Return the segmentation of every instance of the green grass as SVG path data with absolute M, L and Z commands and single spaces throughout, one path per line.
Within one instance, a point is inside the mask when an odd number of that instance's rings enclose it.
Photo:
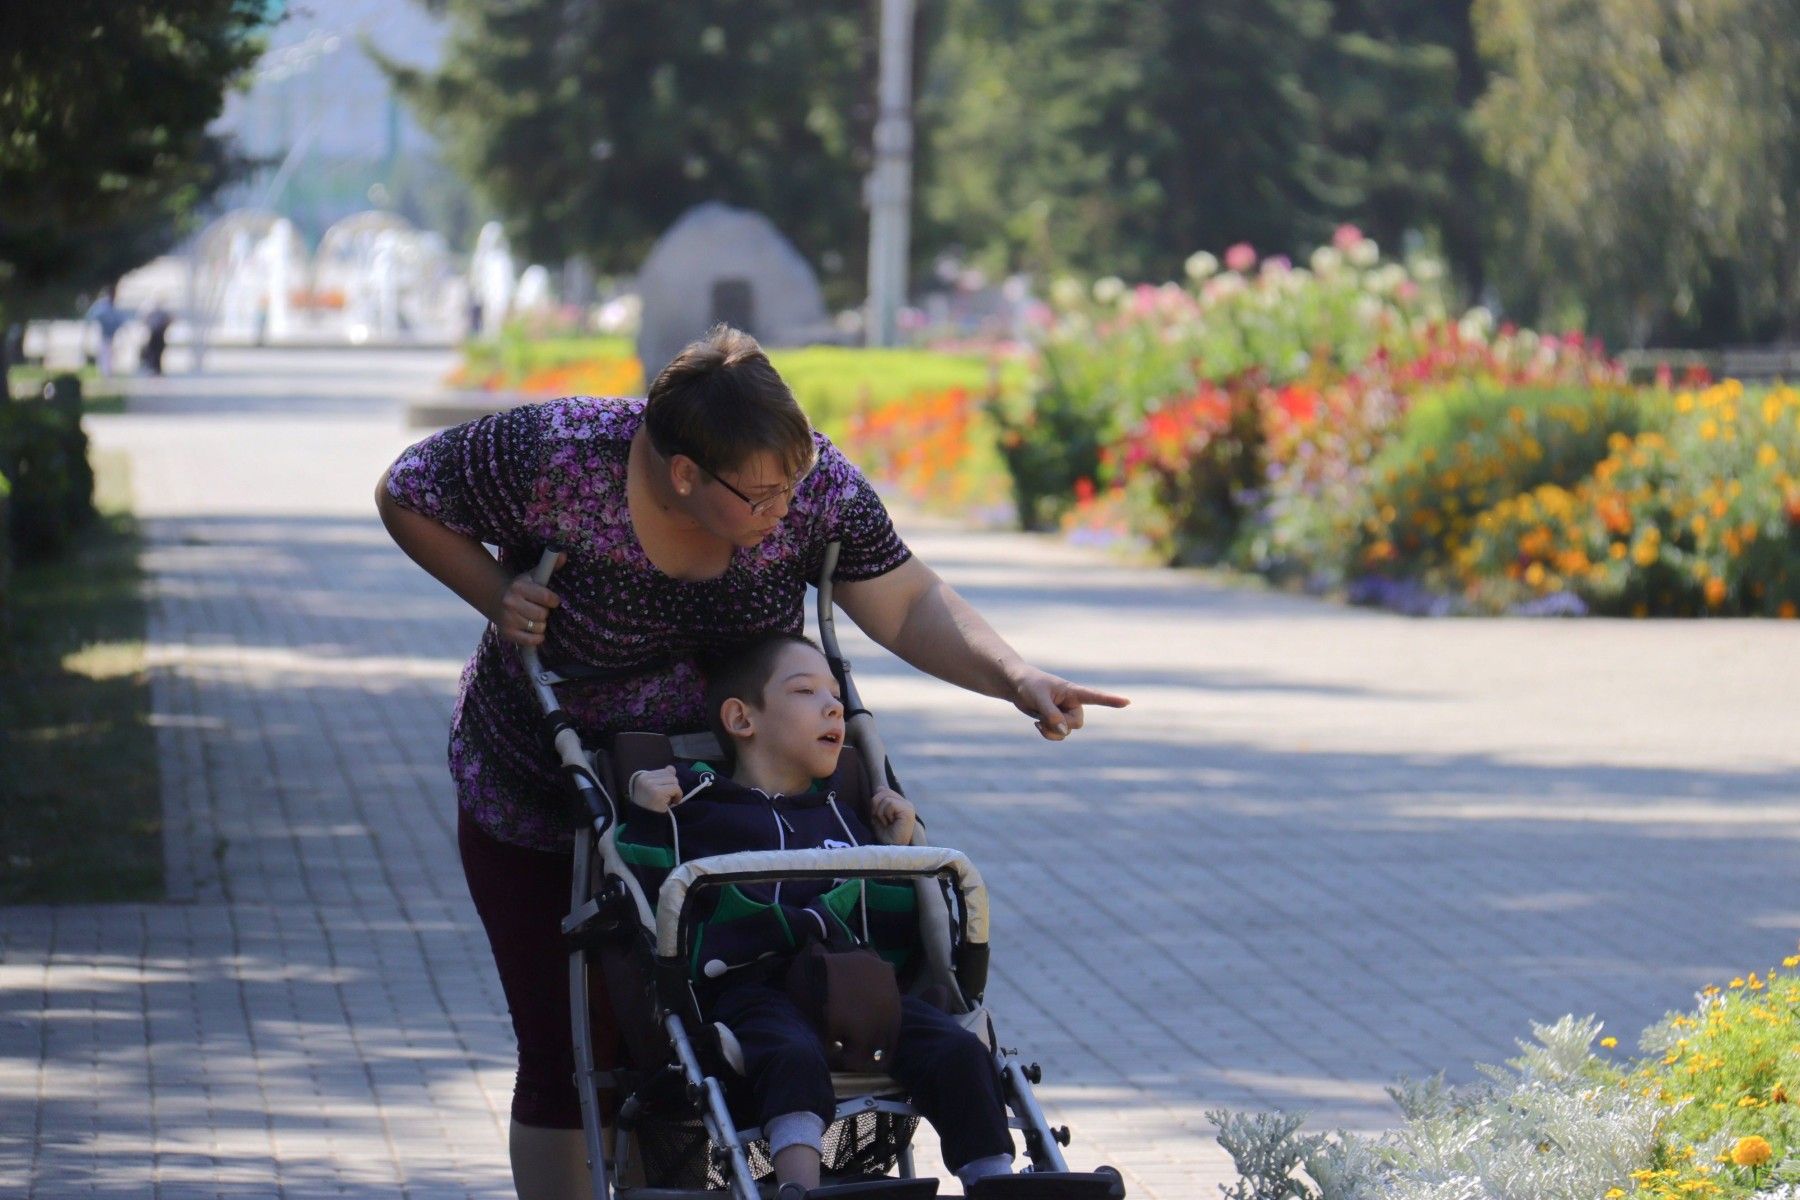
M 47 372 L 42 366 L 15 364 L 8 373 L 7 386 L 14 398 L 37 396 L 47 378 L 72 373 L 79 377 L 82 386 L 84 414 L 116 414 L 124 411 L 124 398 L 117 377 L 102 377 L 94 367 L 84 367 L 74 373 L 62 368 Z
M 771 351 L 769 357 L 814 424 L 832 437 L 841 437 L 851 415 L 863 404 L 876 404 L 917 393 L 931 393 L 959 387 L 978 393 L 986 391 L 997 370 L 1002 387 L 1015 389 L 1024 385 L 1024 365 L 1014 360 L 996 364 L 983 355 L 954 355 L 925 350 L 815 346 Z
M 769 357 L 815 425 L 833 438 L 841 438 L 851 415 L 862 405 L 880 403 L 914 393 L 927 393 L 958 387 L 984 392 L 998 370 L 1002 387 L 1016 391 L 1026 386 L 1026 367 L 1015 359 L 996 364 L 979 354 L 959 355 L 912 349 L 873 349 L 827 346 L 769 350 Z M 532 372 L 597 359 L 630 358 L 636 354 L 631 340 L 617 336 L 565 336 L 531 339 L 511 330 L 494 341 L 473 343 L 465 349 L 466 374 L 478 377 L 500 371 L 506 382 L 514 382 Z
M 632 340 L 621 336 L 569 335 L 531 339 L 518 330 L 509 327 L 496 339 L 471 341 L 462 350 L 467 374 L 478 377 L 500 371 L 509 384 L 535 371 L 560 367 L 592 359 L 635 358 L 636 351 Z
M 160 898 L 163 888 L 160 805 L 144 645 L 146 612 L 137 557 L 139 535 L 130 511 L 127 465 L 122 456 L 95 455 L 99 519 L 60 560 L 14 567 L 9 635 L 0 646 L 0 903 L 137 901 Z

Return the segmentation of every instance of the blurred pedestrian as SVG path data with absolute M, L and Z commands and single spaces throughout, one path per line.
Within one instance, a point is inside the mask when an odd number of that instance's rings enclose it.
M 146 373 L 160 376 L 163 372 L 163 356 L 166 349 L 168 332 L 173 320 L 161 299 L 157 299 L 145 317 L 146 337 L 142 347 L 140 365 Z
M 116 305 L 114 286 L 108 286 L 86 311 L 85 318 L 97 326 L 98 336 L 95 360 L 98 369 L 103 376 L 109 376 L 113 373 L 114 341 L 118 332 L 129 319 L 130 314 Z

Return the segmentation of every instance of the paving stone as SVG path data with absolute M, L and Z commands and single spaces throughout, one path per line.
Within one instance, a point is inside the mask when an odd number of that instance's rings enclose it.
M 1400 1074 L 1472 1078 L 1474 1062 L 1504 1060 L 1532 1021 L 1594 1011 L 1622 1041 L 1709 982 L 1780 960 L 1800 936 L 1790 850 L 1800 831 L 1800 693 L 1791 687 L 1796 627 L 1766 622 L 1416 621 L 1225 586 L 1190 573 L 1125 569 L 1041 538 L 972 532 L 903 514 L 906 537 L 1033 661 L 1136 699 L 1061 746 L 1042 743 L 1011 709 L 922 678 L 839 626 L 902 776 L 940 839 L 970 851 L 994 894 L 993 1006 L 1005 1042 L 1045 1065 L 1044 1107 L 1074 1129 L 1073 1165 L 1116 1164 L 1138 1197 L 1206 1196 L 1231 1172 L 1203 1114 L 1216 1106 L 1305 1108 L 1319 1128 L 1381 1129 L 1398 1115 L 1381 1088 Z M 0 915 L 0 1193 L 65 1196 L 504 1197 L 512 1040 L 497 980 L 458 871 L 443 742 L 456 679 L 481 622 L 392 548 L 371 512 L 375 476 L 409 440 L 402 410 L 449 367 L 443 356 L 217 352 L 207 375 L 141 382 L 126 414 L 89 419 L 96 444 L 129 453 L 149 544 L 152 691 L 164 800 L 168 904 L 10 909 Z

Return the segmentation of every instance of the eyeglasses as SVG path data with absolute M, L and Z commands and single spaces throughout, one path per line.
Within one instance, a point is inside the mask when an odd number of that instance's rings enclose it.
M 696 461 L 696 465 L 716 482 L 744 502 L 752 515 L 760 515 L 767 511 L 784 498 L 791 498 L 795 490 L 811 473 L 810 467 L 797 478 L 760 499 L 751 497 L 710 469 L 700 464 Z

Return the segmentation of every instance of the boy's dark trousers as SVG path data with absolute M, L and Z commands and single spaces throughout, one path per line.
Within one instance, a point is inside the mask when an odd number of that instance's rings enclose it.
M 985 1045 L 946 1013 L 914 997 L 903 997 L 900 1036 L 890 1073 L 909 1094 L 913 1104 L 940 1134 L 944 1164 L 953 1171 L 972 1160 L 1015 1151 L 1007 1124 L 1000 1076 Z M 746 981 L 723 989 L 711 1003 L 711 1017 L 731 1029 L 743 1050 L 750 1104 L 760 1125 L 788 1112 L 811 1111 L 830 1124 L 836 1106 L 822 1039 L 784 990 L 768 982 Z

